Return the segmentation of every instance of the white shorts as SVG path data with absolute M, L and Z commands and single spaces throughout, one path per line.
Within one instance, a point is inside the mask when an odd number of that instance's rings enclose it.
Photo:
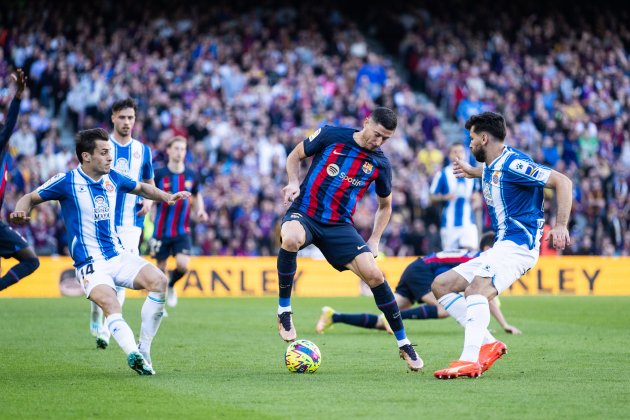
M 149 262 L 138 256 L 130 253 L 125 252 L 117 256 L 108 260 L 98 260 L 76 269 L 76 277 L 81 285 L 86 296 L 89 297 L 92 289 L 98 285 L 106 285 L 114 289 L 118 286 L 128 288 L 133 288 L 133 283 L 139 272 Z
M 539 255 L 539 250 L 535 249 L 531 250 L 525 245 L 517 245 L 511 241 L 497 241 L 491 249 L 480 254 L 480 256 L 459 265 L 452 269 L 471 283 L 476 276 L 492 278 L 492 284 L 497 290 L 499 294 L 508 288 L 518 279 L 530 269 L 536 265 Z
M 440 232 L 443 250 L 449 250 L 465 248 L 472 250 L 477 250 L 479 247 L 479 235 L 477 227 L 474 225 L 467 225 L 469 226 L 453 227 L 445 227 L 440 229 Z
M 128 251 L 135 255 L 139 255 L 139 250 L 140 238 L 142 233 L 142 229 L 138 227 L 134 226 L 119 226 L 116 228 L 119 237 L 124 248 Z

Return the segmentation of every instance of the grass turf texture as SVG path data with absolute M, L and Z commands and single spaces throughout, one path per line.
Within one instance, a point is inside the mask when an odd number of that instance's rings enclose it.
M 338 324 L 319 337 L 313 330 L 323 304 L 348 312 L 376 311 L 372 298 L 294 298 L 292 302 L 298 337 L 308 339 L 319 345 L 324 360 L 317 374 L 291 374 L 284 366 L 285 343 L 278 337 L 275 320 L 276 298 L 182 299 L 176 308 L 171 308 L 154 342 L 152 356 L 157 376 L 141 377 L 127 367 L 124 355 L 113 339 L 107 351 L 97 350 L 89 331 L 89 303 L 80 298 L 48 299 L 0 299 L 0 418 L 364 418 L 420 417 L 427 418 L 627 418 L 630 383 L 627 376 L 630 315 L 630 297 L 548 297 L 503 297 L 501 306 L 510 322 L 524 330 L 523 336 L 511 336 L 498 330 L 495 335 L 506 343 L 510 352 L 479 379 L 436 380 L 431 374 L 460 355 L 464 332 L 451 319 L 405 322 L 408 335 L 425 361 L 425 374 L 407 373 L 406 365 L 399 357 L 394 338 L 384 332 Z M 136 335 L 139 331 L 141 299 L 128 299 L 123 313 Z M 490 328 L 499 328 L 493 319 Z

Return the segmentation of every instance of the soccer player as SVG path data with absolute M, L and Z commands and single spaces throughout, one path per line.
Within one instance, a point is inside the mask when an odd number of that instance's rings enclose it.
M 2 276 L 2 273 L 0 269 L 0 291 L 5 289 L 16 283 L 23 278 L 34 272 L 39 266 L 39 260 L 34 251 L 28 244 L 24 238 L 9 226 L 0 221 L 0 258 L 15 258 L 18 262 Z M 14 97 L 11 101 L 4 125 L 0 130 L 0 211 L 2 207 L 7 180 L 8 166 L 8 160 L 7 151 L 9 142 L 18 117 L 21 99 L 26 83 L 27 78 L 22 69 L 17 69 L 16 75 L 12 75 L 16 82 L 16 91 Z
M 435 203 L 443 202 L 440 230 L 441 241 L 443 250 L 461 249 L 476 250 L 478 243 L 478 230 L 474 220 L 474 204 L 479 202 L 479 195 L 476 191 L 477 180 L 462 178 L 456 178 L 453 173 L 453 162 L 457 159 L 465 159 L 465 149 L 463 143 L 454 143 L 450 146 L 448 155 L 451 163 L 436 174 L 432 182 L 430 190 L 430 199 Z
M 150 148 L 136 139 L 131 138 L 136 116 L 136 103 L 131 99 L 123 99 L 114 103 L 111 108 L 112 112 L 111 119 L 113 126 L 113 131 L 109 137 L 112 147 L 114 169 L 136 181 L 140 181 L 154 185 L 153 177 L 152 154 Z M 124 248 L 133 254 L 138 255 L 144 217 L 151 210 L 152 201 L 133 194 L 126 195 L 117 204 L 121 210 L 117 209 L 115 222 L 120 239 Z M 90 330 L 93 336 L 96 336 L 96 346 L 100 349 L 106 349 L 109 343 L 110 336 L 109 329 L 103 326 L 104 319 L 102 311 L 96 304 L 91 302 Z M 125 297 L 125 287 L 118 287 L 116 293 L 121 306 L 123 305 Z
M 166 273 L 166 265 L 168 256 L 175 256 L 176 262 L 176 268 L 170 272 L 170 278 L 168 286 L 167 304 L 173 308 L 177 303 L 177 297 L 174 287 L 175 283 L 187 273 L 189 264 L 192 242 L 189 223 L 191 206 L 198 222 L 204 222 L 209 219 L 204 207 L 203 198 L 199 189 L 198 176 L 190 169 L 185 167 L 187 144 L 185 137 L 177 136 L 168 141 L 166 151 L 168 159 L 167 166 L 156 171 L 155 178 L 156 186 L 167 192 L 190 191 L 193 197 L 192 203 L 188 200 L 179 201 L 175 206 L 169 206 L 162 203 L 158 204 L 155 219 L 155 225 L 152 248 L 159 268 Z
M 445 251 L 416 259 L 405 269 L 395 290 L 394 294 L 400 310 L 402 319 L 412 319 L 416 320 L 442 318 L 448 317 L 448 313 L 440 306 L 431 291 L 431 284 L 436 276 L 460 264 L 479 256 L 480 252 L 471 252 L 464 249 Z M 335 323 L 342 323 L 366 328 L 384 330 L 393 333 L 384 316 L 365 313 L 352 314 L 335 312 L 331 307 L 325 306 L 322 310 L 320 318 L 316 325 L 316 332 L 320 334 Z M 521 334 L 519 329 L 507 323 L 507 322 L 495 300 L 490 301 L 490 311 L 505 331 L 512 334 Z M 491 247 L 495 237 L 493 232 L 488 232 L 482 236 L 479 248 L 485 251 Z M 417 302 L 422 304 L 411 308 Z
M 116 218 L 122 210 L 118 203 L 126 198 L 127 193 L 136 194 L 146 198 L 172 204 L 191 195 L 187 192 L 167 193 L 149 184 L 138 182 L 112 169 L 112 147 L 105 130 L 98 128 L 78 132 L 76 139 L 76 153 L 80 163 L 78 168 L 63 174 L 57 174 L 36 190 L 22 197 L 9 217 L 13 223 L 22 224 L 31 220 L 28 216 L 33 207 L 48 200 L 59 200 L 67 231 L 68 241 L 77 276 L 87 297 L 102 309 L 106 317 L 105 323 L 113 336 L 127 356 L 128 365 L 140 375 L 155 375 L 150 356 L 151 343 L 161 323 L 167 282 L 165 275 L 154 265 L 124 249 L 117 233 Z M 149 292 L 141 311 L 142 320 L 138 345 L 131 329 L 122 316 L 122 310 L 115 291 L 116 286 L 137 289 L 145 289 Z
M 435 377 L 443 379 L 457 378 L 462 376 L 477 377 L 486 370 L 508 350 L 505 344 L 495 339 L 488 331 L 490 317 L 489 302 L 534 266 L 538 260 L 540 243 L 544 227 L 544 188 L 554 189 L 557 197 L 557 213 L 555 226 L 550 230 L 546 239 L 552 238 L 555 248 L 562 249 L 571 242 L 567 227 L 572 203 L 572 182 L 566 176 L 534 162 L 529 156 L 504 144 L 506 130 L 504 118 L 498 113 L 486 112 L 470 117 L 465 125 L 471 136 L 470 148 L 477 161 L 484 164 L 479 167 L 474 167 L 459 158 L 454 162 L 454 172 L 457 177 L 482 177 L 482 189 L 497 238 L 493 247 L 476 258 L 460 265 L 438 276 L 432 286 L 433 293 L 447 312 L 465 328 L 464 346 L 460 357 L 446 368 L 434 372 Z M 465 290 L 465 298 L 459 294 Z
M 400 355 L 412 371 L 422 370 L 423 362 L 407 338 L 396 299 L 375 261 L 381 236 L 389 220 L 392 210 L 391 165 L 379 147 L 393 135 L 397 125 L 397 116 L 391 109 L 380 107 L 373 110 L 372 114 L 364 120 L 362 130 L 329 126 L 322 127 L 305 140 L 297 145 L 289 155 L 286 163 L 288 183 L 283 189 L 285 205 L 292 203 L 282 221 L 281 232 L 281 248 L 278 255 L 277 266 L 279 281 L 278 327 L 281 338 L 287 341 L 295 341 L 297 334 L 292 319 L 290 297 L 297 265 L 296 257 L 298 251 L 312 243 L 319 248 L 329 263 L 339 271 L 351 270 L 371 288 L 377 306 L 384 314 L 396 337 Z M 372 234 L 366 243 L 353 225 L 352 217 L 357 203 L 374 182 L 378 204 Z M 311 155 L 313 159 L 304 181 L 300 185 L 299 178 L 300 162 Z

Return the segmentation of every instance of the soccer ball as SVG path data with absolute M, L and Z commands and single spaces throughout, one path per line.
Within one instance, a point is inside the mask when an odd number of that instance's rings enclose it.
M 285 353 L 285 362 L 289 371 L 299 373 L 314 373 L 319 368 L 321 361 L 321 354 L 319 349 L 312 341 L 301 339 L 293 342 L 289 345 Z

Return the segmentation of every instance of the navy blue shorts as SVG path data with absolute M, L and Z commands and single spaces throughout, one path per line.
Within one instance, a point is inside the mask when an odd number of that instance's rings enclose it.
M 29 246 L 24 238 L 16 231 L 9 226 L 2 222 L 0 222 L 0 257 L 6 258 L 10 257 L 18 251 Z
M 152 240 L 152 251 L 156 260 L 161 261 L 166 260 L 169 256 L 173 256 L 180 254 L 191 255 L 192 241 L 190 234 L 184 234 L 173 237 L 164 237 L 160 239 L 154 238 Z
M 286 213 L 282 220 L 282 224 L 288 221 L 298 220 L 306 231 L 306 240 L 301 249 L 313 243 L 320 250 L 326 259 L 333 267 L 339 271 L 344 271 L 348 269 L 344 266 L 351 262 L 358 255 L 365 252 L 371 252 L 367 246 L 365 241 L 354 227 L 354 226 L 348 223 L 332 225 L 321 223 L 302 213 L 292 211 Z
M 408 265 L 402 274 L 399 282 L 395 290 L 396 293 L 408 299 L 413 303 L 418 302 L 418 303 L 422 302 L 421 298 L 428 293 L 431 292 L 431 286 L 434 279 L 434 275 L 432 270 L 429 265 L 420 258 Z

